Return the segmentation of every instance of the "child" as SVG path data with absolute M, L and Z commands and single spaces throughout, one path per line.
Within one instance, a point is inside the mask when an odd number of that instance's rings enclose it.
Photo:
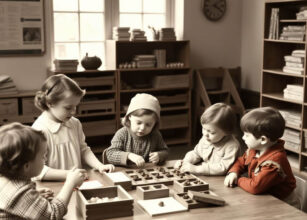
M 85 138 L 80 121 L 73 116 L 76 111 L 76 107 L 79 103 L 81 99 L 85 94 L 85 91 L 80 89 L 76 82 L 62 74 L 57 74 L 49 77 L 42 86 L 41 90 L 37 92 L 35 99 L 35 104 L 39 109 L 43 111 L 34 123 L 32 127 L 38 130 L 42 130 L 44 132 L 47 139 L 47 154 L 46 165 L 41 173 L 36 179 L 53 180 L 64 180 L 69 169 L 75 167 L 82 168 L 81 160 L 91 167 L 97 169 L 101 172 L 108 170 L 109 171 L 114 171 L 114 165 L 104 165 L 99 161 L 85 142 Z
M 285 121 L 279 112 L 275 109 L 271 107 L 261 107 L 253 110 L 247 113 L 242 117 L 240 125 L 243 132 L 244 132 L 243 139 L 246 144 L 248 149 L 242 157 L 239 157 L 230 170 L 224 181 L 225 186 L 232 186 L 236 184 L 246 191 L 254 194 L 269 193 L 293 205 L 298 202 L 293 191 L 296 186 L 296 181 L 294 177 L 283 146 L 285 141 L 279 139 L 283 134 L 285 127 Z M 248 176 L 246 177 L 241 176 L 244 172 L 248 172 Z
M 85 170 L 74 169 L 68 172 L 66 181 L 57 196 L 49 200 L 40 194 L 36 189 L 35 183 L 31 182 L 31 178 L 37 176 L 41 171 L 44 165 L 47 146 L 44 134 L 40 131 L 35 130 L 28 126 L 23 125 L 19 123 L 12 123 L 7 125 L 3 125 L 0 129 L 0 215 L 0 219 L 62 219 L 66 213 L 68 204 L 74 188 L 80 185 L 83 181 L 85 177 Z
M 201 175 L 225 175 L 228 170 L 235 160 L 237 156 L 240 146 L 239 142 L 235 139 L 233 135 L 236 125 L 236 116 L 231 107 L 223 103 L 217 103 L 212 105 L 202 114 L 200 122 L 201 122 L 203 136 L 193 150 L 188 152 L 183 159 L 176 162 L 174 167 L 182 172 L 189 172 Z
M 154 96 L 143 93 L 136 95 L 132 98 L 126 114 L 122 121 L 123 127 L 118 130 L 111 141 L 111 146 L 106 151 L 106 155 L 109 162 L 116 165 L 126 165 L 130 162 L 135 163 L 138 167 L 142 167 L 148 161 L 156 164 L 165 161 L 168 155 L 168 149 L 162 138 L 158 128 L 160 117 L 160 105 L 158 100 Z

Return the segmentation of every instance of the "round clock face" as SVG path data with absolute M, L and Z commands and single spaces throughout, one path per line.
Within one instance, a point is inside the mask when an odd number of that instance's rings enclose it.
M 216 21 L 222 18 L 226 11 L 226 0 L 204 0 L 203 6 L 202 9 L 204 14 L 208 19 L 212 21 Z

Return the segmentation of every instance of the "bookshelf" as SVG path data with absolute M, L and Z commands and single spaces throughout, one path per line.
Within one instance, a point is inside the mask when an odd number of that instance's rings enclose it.
M 266 0 L 265 3 L 263 42 L 263 52 L 262 75 L 260 98 L 260 106 L 272 106 L 278 108 L 281 112 L 286 120 L 286 130 L 283 138 L 285 141 L 285 148 L 292 168 L 294 173 L 307 177 L 307 104 L 306 81 L 307 77 L 306 70 L 306 41 L 306 28 L 302 31 L 304 34 L 304 38 L 280 37 L 293 35 L 297 36 L 296 33 L 281 34 L 286 30 L 293 26 L 300 27 L 297 29 L 302 29 L 302 26 L 306 27 L 306 19 L 298 19 L 296 14 L 301 10 L 303 6 L 307 7 L 307 2 L 302 0 Z M 278 8 L 279 16 L 277 27 L 278 36 L 274 39 L 270 39 L 271 13 L 273 8 Z M 301 66 L 293 71 L 286 70 L 285 66 L 292 65 L 291 62 L 287 63 L 285 56 L 298 56 L 297 51 L 302 55 L 301 61 L 296 61 L 300 65 L 295 64 L 295 67 Z

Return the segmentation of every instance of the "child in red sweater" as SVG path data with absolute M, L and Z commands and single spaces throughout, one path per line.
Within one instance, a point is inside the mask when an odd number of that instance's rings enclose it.
M 296 181 L 291 170 L 284 147 L 284 141 L 279 139 L 283 134 L 285 126 L 285 121 L 279 112 L 279 111 L 271 107 L 263 107 L 252 110 L 242 117 L 240 125 L 243 132 L 244 132 L 243 139 L 246 144 L 248 149 L 243 156 L 239 157 L 229 171 L 224 181 L 224 185 L 231 187 L 236 184 L 246 191 L 253 194 L 269 193 L 278 198 L 294 206 L 299 207 L 299 201 L 294 192 L 296 185 Z M 247 171 L 247 177 L 240 176 Z

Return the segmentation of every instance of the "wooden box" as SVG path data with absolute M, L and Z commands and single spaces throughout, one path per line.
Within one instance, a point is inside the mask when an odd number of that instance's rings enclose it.
M 115 101 L 114 99 L 110 99 L 108 100 L 99 100 L 83 101 L 79 104 L 78 109 L 78 114 L 84 114 L 100 112 L 115 112 Z
M 153 199 L 165 197 L 169 197 L 169 189 L 166 185 L 162 184 L 156 184 L 152 185 L 142 186 L 137 186 L 136 191 L 137 197 L 142 200 Z
M 174 194 L 174 198 L 178 201 L 184 206 L 189 209 L 193 209 L 202 207 L 206 207 L 210 205 L 207 203 L 202 202 L 195 200 L 188 192 L 184 192 L 182 193 L 176 193 Z M 217 195 L 212 192 L 208 190 L 204 191 L 200 191 L 199 193 L 205 194 L 209 195 L 207 194 Z
M 166 129 L 182 127 L 187 127 L 188 125 L 188 115 L 186 114 L 179 114 L 175 115 L 171 115 L 161 116 L 160 124 L 160 128 L 162 129 Z
M 110 173 L 105 173 L 104 172 L 103 177 L 108 184 L 113 185 L 121 185 L 124 189 L 129 190 L 133 189 L 132 188 L 132 184 L 131 179 L 122 172 L 114 172 Z
M 153 87 L 156 88 L 166 88 L 185 87 L 189 87 L 189 75 L 187 74 L 179 74 L 177 75 L 172 75 L 156 76 L 153 81 Z
M 198 191 L 202 191 L 209 190 L 209 184 L 206 182 L 196 177 L 194 178 L 183 180 L 175 180 L 174 183 L 174 190 L 175 190 L 180 193 L 186 192 L 189 190 Z
M 22 98 L 22 111 L 23 115 L 37 115 L 41 113 L 41 111 L 36 107 L 35 106 L 34 101 L 34 97 L 30 97 L 32 98 Z
M 17 116 L 18 114 L 18 100 L 15 98 L 10 98 L 8 99 L 0 99 L 0 116 Z
M 120 186 L 110 186 L 112 187 L 107 187 L 96 189 L 90 189 L 78 190 L 76 196 L 77 204 L 77 208 L 80 212 L 83 218 L 87 220 L 98 220 L 108 218 L 131 216 L 133 215 L 133 205 L 134 199 Z M 109 201 L 93 203 L 92 204 L 89 200 L 94 197 L 104 198 L 108 197 Z M 117 197 L 117 200 L 113 199 Z
M 103 120 L 99 121 L 83 122 L 82 123 L 83 129 L 86 136 L 88 137 L 93 136 L 97 136 L 110 134 L 114 134 L 116 130 L 116 121 L 114 120 Z

